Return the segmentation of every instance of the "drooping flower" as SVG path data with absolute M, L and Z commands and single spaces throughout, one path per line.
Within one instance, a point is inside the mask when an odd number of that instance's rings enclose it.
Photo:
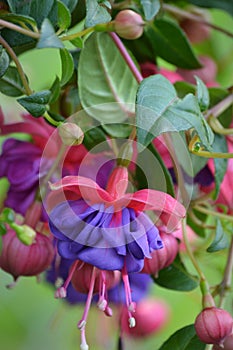
M 121 270 L 126 267 L 127 272 L 136 272 L 142 269 L 145 257 L 150 258 L 150 254 L 153 250 L 160 249 L 162 245 L 158 230 L 150 218 L 143 211 L 148 210 L 153 210 L 165 225 L 174 225 L 178 223 L 180 218 L 186 214 L 183 206 L 168 194 L 158 191 L 145 189 L 134 193 L 125 193 L 128 185 L 128 176 L 127 169 L 123 167 L 117 167 L 110 176 L 106 191 L 92 180 L 78 176 L 66 177 L 52 186 L 53 191 L 48 198 L 48 205 L 51 210 L 50 217 L 50 227 L 53 234 L 58 240 L 58 253 L 65 258 L 82 260 L 104 270 Z
M 162 192 L 147 189 L 138 191 L 134 193 L 125 193 L 128 186 L 128 172 L 125 167 L 119 166 L 113 170 L 105 190 L 92 180 L 81 176 L 67 176 L 60 181 L 51 185 L 52 192 L 48 196 L 49 221 L 51 231 L 56 238 L 58 253 L 65 259 L 80 260 L 93 266 L 89 284 L 89 289 L 84 314 L 78 326 L 81 332 L 81 349 L 87 348 L 85 333 L 85 327 L 87 315 L 94 289 L 97 269 L 108 271 L 120 270 L 124 287 L 126 305 L 128 312 L 128 319 L 130 327 L 135 327 L 134 311 L 136 306 L 132 298 L 128 272 L 139 272 L 143 267 L 145 257 L 150 258 L 152 251 L 162 248 L 162 242 L 157 228 L 154 223 L 144 211 L 151 210 L 156 214 L 157 219 L 169 228 L 174 228 L 185 214 L 185 208 L 171 196 Z M 112 313 L 108 306 L 108 301 L 106 294 L 105 281 L 101 281 L 101 288 L 104 292 L 100 294 L 100 299 L 98 303 L 107 316 L 111 316 Z M 59 297 L 64 295 L 64 286 L 58 292 Z

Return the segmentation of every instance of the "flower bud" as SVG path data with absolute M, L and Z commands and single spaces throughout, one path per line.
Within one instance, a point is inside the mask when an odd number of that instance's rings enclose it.
M 0 267 L 5 271 L 9 273 L 13 276 L 15 280 L 20 276 L 32 276 L 37 275 L 44 271 L 51 263 L 53 259 L 54 255 L 54 250 L 53 245 L 50 239 L 46 236 L 42 234 L 37 233 L 33 243 L 28 246 L 22 243 L 18 238 L 14 230 L 9 229 L 7 233 L 2 238 L 3 242 L 2 251 L 0 257 Z
M 178 252 L 179 248 L 178 242 L 177 241 L 175 237 L 171 234 L 167 234 L 162 232 L 160 235 L 161 238 L 163 243 L 163 248 L 156 250 L 154 250 L 151 254 L 152 259 L 146 258 L 145 258 L 144 262 L 144 266 L 141 272 L 144 273 L 156 275 L 160 270 L 170 265 L 174 260 Z
M 215 345 L 214 345 L 212 350 L 232 350 L 233 348 L 233 334 L 232 334 L 228 336 L 227 336 L 224 341 L 222 345 L 223 346 Z
M 79 292 L 84 293 L 88 293 L 90 286 L 91 279 L 93 267 L 94 266 L 86 263 L 83 263 L 83 265 L 77 267 L 72 276 L 71 282 L 74 288 Z M 120 280 L 120 272 L 118 271 L 103 271 L 97 268 L 96 269 L 96 273 L 94 289 L 94 293 L 98 293 L 101 285 L 105 284 L 106 289 L 109 289 L 115 286 Z M 71 264 L 70 270 L 72 270 L 72 266 Z
M 69 146 L 74 145 L 79 145 L 83 142 L 84 134 L 81 128 L 77 125 L 73 123 L 69 122 L 65 123 L 63 123 L 59 126 L 58 131 L 63 143 L 64 144 Z
M 120 12 L 119 12 L 115 18 L 114 23 L 114 29 L 117 34 L 121 37 L 125 39 L 133 40 L 139 38 L 143 33 L 144 22 L 141 16 L 135 12 L 131 10 L 124 10 Z
M 121 328 L 123 332 L 130 336 L 137 337 L 142 337 L 148 336 L 160 330 L 166 324 L 169 319 L 170 310 L 169 310 L 168 306 L 165 302 L 161 300 L 156 300 L 151 298 L 149 299 L 145 299 L 138 302 L 136 308 L 135 313 L 132 314 L 135 319 L 135 327 L 129 327 L 129 321 L 128 310 L 126 306 L 123 307 L 121 315 Z
M 214 307 L 206 308 L 197 316 L 195 322 L 195 329 L 197 334 L 201 341 L 207 344 L 215 344 L 222 345 L 226 337 L 232 333 L 233 319 L 231 315 L 226 311 L 222 309 Z

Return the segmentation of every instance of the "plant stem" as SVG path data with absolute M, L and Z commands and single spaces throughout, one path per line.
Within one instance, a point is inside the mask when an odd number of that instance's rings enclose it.
M 126 62 L 128 66 L 129 67 L 138 83 L 140 83 L 143 79 L 142 75 L 141 74 L 130 56 L 124 45 L 121 40 L 116 33 L 112 32 L 109 33 L 113 40 L 120 52 L 122 56 Z
M 215 216 L 213 217 L 218 217 L 218 218 L 223 220 L 227 220 L 231 222 L 233 222 L 233 216 L 231 215 L 229 215 L 217 212 L 210 209 L 204 208 L 203 206 L 197 205 L 193 207 L 195 208 L 193 209 L 197 209 L 196 210 L 205 214 Z
M 11 29 L 18 32 L 22 34 L 30 37 L 35 39 L 39 39 L 40 38 L 40 34 L 38 33 L 36 33 L 30 30 L 25 29 L 19 26 L 4 20 L 0 19 L 0 26 L 10 29 Z
M 179 188 L 181 195 L 182 200 L 184 204 L 185 205 L 189 205 L 190 199 L 190 197 L 185 187 L 185 183 L 183 174 L 181 166 L 176 154 L 172 140 L 169 134 L 170 133 L 164 133 L 163 136 L 165 143 L 169 151 L 172 160 L 173 166 L 179 187 Z
M 187 252 L 189 257 L 201 280 L 201 281 L 205 281 L 206 279 L 204 275 L 195 258 L 191 248 L 190 245 L 187 234 L 186 225 L 186 218 L 182 220 L 182 226 L 183 238 L 186 249 Z
M 224 128 L 220 122 L 215 118 L 212 116 L 210 117 L 209 118 L 209 124 L 215 133 L 217 133 L 223 135 L 233 135 L 233 128 Z
M 63 144 L 62 144 L 60 148 L 56 158 L 53 163 L 53 164 L 46 175 L 43 179 L 40 184 L 40 195 L 43 201 L 45 194 L 48 182 L 52 176 L 54 172 L 57 168 L 63 156 L 67 146 Z
M 186 11 L 178 8 L 172 5 L 167 4 L 163 4 L 163 8 L 164 10 L 169 12 L 172 14 L 198 22 L 209 27 L 222 33 L 232 38 L 233 38 L 233 33 L 232 33 L 227 30 L 209 22 L 203 19 L 199 16 Z
M 73 40 L 79 37 L 81 37 L 94 31 L 94 27 L 90 27 L 88 28 L 87 28 L 80 32 L 72 34 L 66 35 L 60 38 L 63 41 L 68 41 Z
M 226 159 L 233 158 L 233 153 L 219 153 L 215 152 L 201 151 L 202 150 L 198 151 L 190 150 L 191 152 L 192 153 L 198 156 L 206 158 L 217 158 Z
M 219 306 L 221 309 L 224 305 L 225 300 L 227 292 L 228 292 L 231 286 L 232 279 L 233 263 L 233 237 L 232 237 L 230 246 L 226 265 L 223 279 L 220 285 L 220 297 Z
M 229 95 L 217 104 L 210 109 L 208 111 L 206 115 L 204 116 L 208 119 L 210 117 L 215 117 L 215 118 L 222 114 L 228 107 L 232 105 L 233 101 L 233 94 L 231 94 Z
M 47 113 L 49 112 L 45 112 L 43 116 L 44 120 L 45 119 L 51 124 L 56 127 L 60 125 L 61 124 L 63 123 L 60 121 L 56 121 L 50 117 L 51 116 Z
M 8 43 L 0 35 L 0 43 L 6 50 L 14 62 L 16 66 L 21 79 L 23 85 L 25 90 L 26 95 L 31 95 L 33 91 L 30 88 L 26 77 L 22 67 L 15 53 Z

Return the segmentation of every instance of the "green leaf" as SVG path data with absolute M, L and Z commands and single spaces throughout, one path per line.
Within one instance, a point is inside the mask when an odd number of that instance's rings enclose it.
M 78 37 L 72 40 L 69 41 L 74 45 L 74 46 L 79 48 L 83 48 L 84 46 L 82 38 Z
M 33 18 L 29 16 L 17 14 L 12 13 L 8 13 L 0 16 L 0 18 L 1 18 L 9 22 L 17 23 L 18 24 L 23 25 L 21 24 L 26 24 L 30 26 L 34 29 L 37 28 L 37 24 L 34 18 Z
M 59 0 L 57 1 L 58 9 L 58 24 L 59 28 L 63 31 L 70 27 L 71 21 L 71 15 L 69 10 L 65 4 L 61 1 Z
M 64 48 L 64 46 L 62 42 L 57 36 L 51 23 L 48 19 L 44 19 L 44 20 L 41 27 L 41 33 L 40 38 L 37 44 L 37 48 Z
M 72 76 L 74 69 L 74 64 L 72 56 L 68 50 L 64 48 L 65 49 L 60 49 L 60 55 L 62 67 L 61 85 L 62 86 L 63 86 L 69 81 Z
M 197 87 L 197 97 L 200 108 L 200 109 L 202 112 L 207 110 L 209 106 L 210 101 L 209 92 L 206 86 L 203 82 L 199 77 L 195 76 Z
M 110 21 L 111 20 L 111 16 L 105 7 L 100 5 L 99 4 L 97 0 L 86 0 L 86 15 L 85 26 L 87 27 L 91 27 L 99 23 L 106 23 Z
M 168 62 L 182 68 L 193 69 L 200 68 L 201 65 L 192 48 L 185 34 L 178 25 L 171 21 L 166 19 L 155 19 L 152 25 L 146 29 L 146 34 L 149 38 L 153 49 L 155 54 L 161 57 Z
M 217 218 L 216 230 L 214 239 L 210 246 L 207 248 L 207 252 L 211 253 L 214 252 L 225 249 L 229 247 L 229 242 L 228 237 L 224 231 L 223 227 L 220 220 L 218 219 Z
M 94 127 L 92 128 L 91 128 L 85 132 L 84 137 L 83 143 L 88 150 L 92 150 L 99 144 L 106 141 L 106 136 L 101 127 Z M 99 153 L 99 149 L 98 147 L 98 151 Z
M 51 93 L 49 102 L 52 103 L 54 103 L 58 98 L 60 94 L 61 87 L 60 86 L 60 81 L 58 77 L 56 75 L 56 77 L 50 89 Z
M 224 177 L 227 170 L 227 159 L 217 158 L 215 158 L 214 161 L 215 171 L 214 175 L 215 179 L 215 189 L 213 195 L 213 199 L 216 200 L 218 196 L 220 189 L 220 187 Z M 227 153 L 228 149 L 226 139 L 223 135 L 215 134 L 215 136 L 213 146 L 213 152 Z
M 56 0 L 32 0 L 28 1 L 12 0 L 8 0 L 8 4 L 12 13 L 22 15 L 29 16 L 35 20 L 39 26 L 40 26 L 45 18 L 49 18 L 54 24 L 55 22 L 55 13 L 57 10 L 56 4 Z
M 170 338 L 158 349 L 161 350 L 205 350 L 206 346 L 206 344 L 201 342 L 197 336 L 195 330 L 194 325 L 189 325 L 180 329 L 170 336 Z
M 93 33 L 86 41 L 84 47 L 81 52 L 78 68 L 78 84 L 81 104 L 88 114 L 102 123 L 111 124 L 117 121 L 119 124 L 126 120 L 134 111 L 135 98 L 138 85 L 132 73 L 110 37 L 107 33 Z
M 205 120 L 200 110 L 196 97 L 192 94 L 187 94 L 183 99 L 179 99 L 175 89 L 171 83 L 166 78 L 159 74 L 143 79 L 139 87 L 137 95 L 136 114 L 136 121 L 138 142 L 146 147 L 152 140 L 154 138 L 165 132 L 172 131 L 182 131 L 194 128 L 198 134 L 201 141 L 206 148 L 210 149 L 213 139 L 213 133 Z
M 124 123 L 115 123 L 110 124 L 102 124 L 102 127 L 106 132 L 109 135 L 116 138 L 127 138 L 130 134 L 132 130 L 132 126 L 128 124 Z
M 6 73 L 5 74 L 0 80 L 0 92 L 8 96 L 17 97 L 22 95 L 26 93 L 25 92 L 20 76 L 16 67 L 13 67 L 9 66 Z
M 74 10 L 78 2 L 78 0 L 62 0 L 62 1 L 70 11 L 71 12 Z
M 138 189 L 149 188 L 159 190 L 169 194 L 175 196 L 174 192 L 174 188 L 172 178 L 160 155 L 153 145 L 154 144 L 150 144 L 146 149 L 139 153 L 137 158 L 136 177 L 137 182 L 139 186 Z M 154 175 L 156 172 L 156 178 Z
M 9 61 L 9 57 L 8 55 L 4 49 L 1 49 L 0 54 L 0 78 L 5 74 L 9 66 L 10 60 Z
M 166 268 L 160 270 L 157 278 L 152 276 L 154 282 L 165 288 L 180 291 L 190 291 L 194 289 L 199 285 L 197 277 L 193 276 L 187 271 L 180 258 L 178 254 L 176 258 L 173 263 L 174 264 L 172 264 Z
M 155 15 L 159 12 L 161 5 L 160 0 L 140 0 L 141 6 L 142 6 L 145 17 L 146 20 L 148 21 L 152 20 Z
M 188 0 L 188 2 L 193 4 L 197 6 L 208 8 L 217 8 L 221 9 L 225 11 L 233 16 L 233 2 L 228 0 L 192 0 Z
M 39 117 L 43 115 L 47 109 L 46 105 L 49 101 L 51 95 L 51 91 L 47 90 L 45 90 L 38 92 L 34 93 L 29 96 L 23 97 L 17 100 L 29 113 L 35 117 Z

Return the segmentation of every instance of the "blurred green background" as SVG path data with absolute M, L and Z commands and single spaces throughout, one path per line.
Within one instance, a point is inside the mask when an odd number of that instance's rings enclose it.
M 0 349 L 9 350 L 51 350 L 75 350 L 79 348 L 79 332 L 75 326 L 81 317 L 82 307 L 66 305 L 65 301 L 54 299 L 52 288 L 44 283 L 38 283 L 35 278 L 21 278 L 13 289 L 6 289 L 6 285 L 12 282 L 12 277 L 0 270 Z M 181 327 L 193 323 L 196 316 L 200 309 L 201 296 L 198 290 L 187 293 L 170 291 L 155 285 L 151 291 L 152 296 L 165 299 L 171 308 L 171 315 L 169 323 L 165 329 L 147 339 L 141 341 L 130 339 L 125 340 L 125 350 L 151 349 L 156 350 L 169 335 Z M 22 64 L 34 90 L 38 90 L 50 87 L 56 75 L 60 76 L 60 64 L 58 51 L 54 49 L 44 49 L 25 53 L 19 58 Z M 213 31 L 209 41 L 195 47 L 196 52 L 208 54 L 214 58 L 218 66 L 218 75 L 217 80 L 224 88 L 233 84 L 233 40 L 220 33 Z M 117 327 L 116 320 L 108 318 L 103 319 L 100 312 L 93 307 L 89 319 L 87 327 L 87 338 L 92 350 L 109 349 L 116 349 L 116 339 Z M 225 259 L 224 253 L 200 254 L 200 263 L 213 285 L 220 282 Z M 9 121 L 17 119 L 21 108 L 16 104 L 14 99 L 6 97 L 0 94 L 0 103 Z M 212 10 L 211 14 L 215 22 L 228 30 L 233 28 L 233 19 L 222 11 Z M 231 298 L 229 296 L 227 307 L 232 312 Z M 190 271 L 194 273 L 193 269 L 189 265 Z

